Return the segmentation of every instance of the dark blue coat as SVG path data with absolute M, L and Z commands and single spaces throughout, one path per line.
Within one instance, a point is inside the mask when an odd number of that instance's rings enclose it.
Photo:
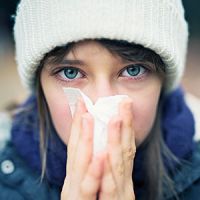
M 0 154 L 0 200 L 5 200 L 56 200 L 60 199 L 60 190 L 56 187 L 43 181 L 42 183 L 40 180 L 40 174 L 34 173 L 23 161 L 18 155 L 12 144 L 8 142 L 4 149 Z M 191 159 L 191 162 L 182 166 L 181 170 L 178 172 L 174 178 L 175 182 L 175 188 L 178 193 L 180 200 L 196 200 L 200 199 L 200 144 L 199 144 Z M 171 200 L 176 198 L 172 196 L 173 194 L 169 193 L 167 189 L 165 189 L 165 200 Z

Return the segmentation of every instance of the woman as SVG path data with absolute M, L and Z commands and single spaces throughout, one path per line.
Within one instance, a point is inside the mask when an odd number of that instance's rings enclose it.
M 196 193 L 195 189 L 199 187 L 199 180 L 200 174 L 198 164 L 200 160 L 199 156 L 198 143 L 193 140 L 195 123 L 191 112 L 184 101 L 183 92 L 179 87 L 180 82 L 184 69 L 188 32 L 187 24 L 184 18 L 184 11 L 180 1 L 122 1 L 67 1 L 63 0 L 59 1 L 22 0 L 18 7 L 14 29 L 16 46 L 16 51 L 19 73 L 24 84 L 30 92 L 30 97 L 19 109 L 12 122 L 11 137 L 2 151 L 3 174 L 2 183 L 5 197 L 13 196 L 14 191 L 10 192 L 15 181 L 15 194 L 18 199 L 22 198 L 29 199 L 35 198 L 46 199 L 141 199 L 192 199 Z M 125 95 L 129 97 L 119 103 L 119 113 L 112 117 L 107 128 L 108 138 L 105 149 L 93 155 L 94 119 L 83 100 L 79 100 L 73 119 L 68 104 L 67 98 L 63 91 L 63 87 L 78 88 L 94 103 L 101 98 L 108 98 L 117 95 Z M 5 181 L 5 173 L 12 180 Z M 41 177 L 41 183 L 35 182 Z

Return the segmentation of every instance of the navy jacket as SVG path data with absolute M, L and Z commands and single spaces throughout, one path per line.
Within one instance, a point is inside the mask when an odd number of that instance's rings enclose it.
M 9 141 L 7 143 L 3 150 L 1 150 L 0 157 L 0 199 L 3 200 L 56 200 L 60 199 L 60 189 L 44 181 L 42 183 L 40 180 L 40 175 L 30 169 L 23 161 L 16 152 L 15 148 L 13 146 Z M 183 166 L 174 178 L 175 182 L 175 189 L 177 192 L 180 200 L 196 200 L 200 199 L 200 144 L 198 144 L 196 150 L 191 158 L 191 162 L 189 162 Z M 164 200 L 171 200 L 176 199 L 172 194 L 167 191 L 169 190 L 165 188 L 164 191 L 165 196 Z

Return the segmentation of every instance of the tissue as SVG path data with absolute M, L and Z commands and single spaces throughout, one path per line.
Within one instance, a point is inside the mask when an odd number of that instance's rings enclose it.
M 79 97 L 82 97 L 88 111 L 93 117 L 94 119 L 94 134 L 93 149 L 93 153 L 95 154 L 100 151 L 101 151 L 106 147 L 107 139 L 107 127 L 108 123 L 112 116 L 116 115 L 118 112 L 118 108 L 119 104 L 123 99 L 129 97 L 126 95 L 119 95 L 103 97 L 100 98 L 93 104 L 89 97 L 84 94 L 80 89 L 74 88 L 63 88 L 65 94 L 66 94 L 71 112 L 73 118 L 74 110 L 75 112 L 75 107 Z

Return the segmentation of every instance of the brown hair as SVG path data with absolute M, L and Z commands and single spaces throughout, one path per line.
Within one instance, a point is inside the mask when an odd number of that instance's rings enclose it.
M 163 161 L 163 157 L 164 157 L 170 160 L 177 161 L 165 144 L 162 137 L 160 125 L 160 117 L 161 113 L 162 101 L 160 101 L 157 112 L 157 116 L 155 120 L 154 125 L 148 137 L 143 144 L 138 148 L 146 147 L 144 160 L 145 174 L 146 192 L 143 198 L 146 200 L 155 200 L 161 198 L 162 194 L 163 183 L 168 186 L 173 193 L 173 183 L 167 173 Z M 70 51 L 71 51 L 76 43 L 72 43 L 61 47 L 57 47 L 50 52 L 46 54 L 40 64 L 36 73 L 36 89 L 38 105 L 40 117 L 40 146 L 42 162 L 42 178 L 45 174 L 46 162 L 46 151 L 48 143 L 47 142 L 53 128 L 54 128 L 46 101 L 41 85 L 40 80 L 40 76 L 43 66 L 48 63 L 58 63 L 63 60 L 64 56 Z M 160 57 L 156 53 L 151 50 L 140 45 L 127 43 L 129 42 L 104 39 L 98 39 L 97 41 L 115 55 L 117 55 L 126 60 L 150 63 L 155 67 L 155 70 L 164 80 L 165 76 L 165 65 Z

